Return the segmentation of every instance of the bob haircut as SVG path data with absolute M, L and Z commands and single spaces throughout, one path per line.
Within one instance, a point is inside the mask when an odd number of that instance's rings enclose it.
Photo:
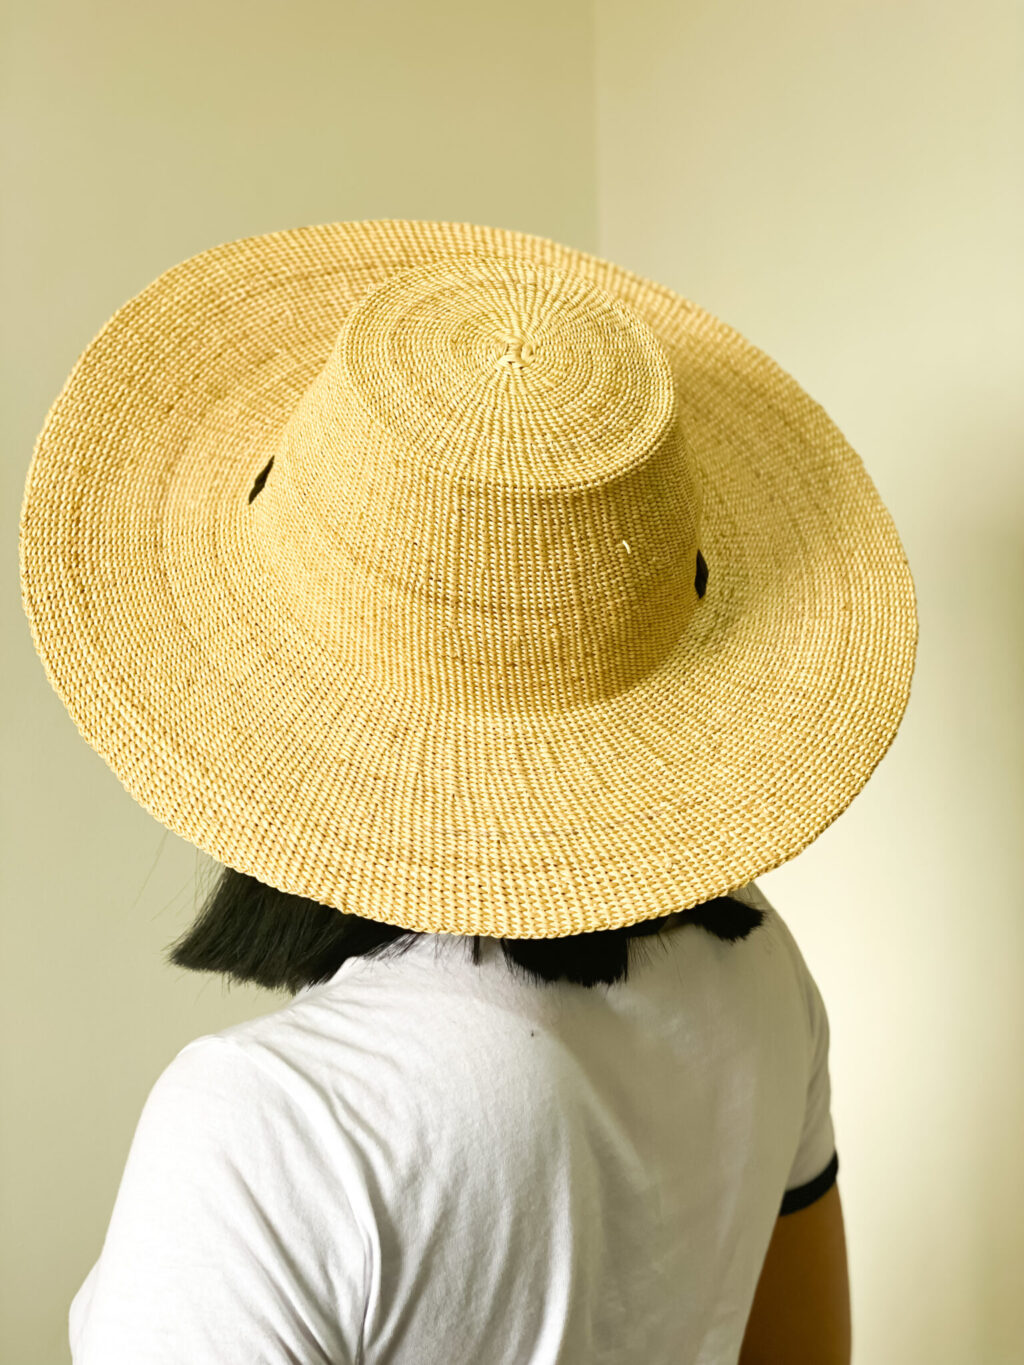
M 230 867 L 223 867 L 192 926 L 166 951 L 167 962 L 192 971 L 217 973 L 274 991 L 292 992 L 329 980 L 347 959 L 362 956 L 397 956 L 425 934 L 334 909 L 304 897 L 280 891 Z M 727 894 L 691 908 L 679 916 L 663 916 L 622 927 L 547 939 L 498 939 L 511 973 L 532 982 L 551 983 L 562 980 L 586 987 L 628 980 L 630 953 L 645 950 L 643 939 L 693 925 L 728 943 L 742 940 L 765 920 L 763 911 Z M 473 935 L 472 960 L 480 965 L 480 935 Z

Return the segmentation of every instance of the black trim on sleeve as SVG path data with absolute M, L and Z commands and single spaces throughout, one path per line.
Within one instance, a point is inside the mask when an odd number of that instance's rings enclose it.
M 822 1197 L 836 1181 L 839 1167 L 838 1154 L 834 1152 L 830 1162 L 820 1175 L 809 1182 L 785 1192 L 780 1209 L 780 1216 L 796 1212 L 808 1206 Z

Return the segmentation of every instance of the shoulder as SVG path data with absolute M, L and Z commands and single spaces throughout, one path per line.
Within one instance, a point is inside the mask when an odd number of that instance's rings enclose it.
M 138 1122 L 133 1147 L 135 1155 L 145 1154 L 149 1161 L 171 1164 L 183 1170 L 197 1170 L 201 1162 L 213 1167 L 252 1161 L 273 1135 L 302 1127 L 302 1118 L 288 1092 L 259 1065 L 249 1050 L 221 1034 L 199 1036 L 184 1046 L 161 1071 L 149 1091 Z
M 151 1089 L 147 1102 L 157 1106 L 173 1104 L 199 1109 L 212 1102 L 216 1108 L 226 1094 L 244 1094 L 266 1103 L 278 1103 L 281 1098 L 279 1090 L 261 1070 L 246 1047 L 223 1033 L 199 1036 L 183 1046 L 159 1074 Z
M 763 926 L 766 932 L 760 940 L 768 954 L 781 953 L 781 960 L 788 964 L 788 976 L 803 1003 L 804 1016 L 813 1038 L 817 1040 L 828 1027 L 826 1007 L 816 980 L 794 935 L 784 917 L 754 881 L 734 893 L 766 913 Z
M 299 1105 L 245 1051 L 220 1035 L 205 1035 L 184 1046 L 163 1069 L 150 1089 L 131 1144 L 99 1260 L 69 1321 L 73 1344 L 90 1359 L 211 1362 L 263 1360 L 268 1338 L 280 1343 L 281 1359 L 307 1359 L 311 1333 L 327 1323 L 322 1359 L 358 1359 L 356 1339 L 364 1308 L 369 1242 Z

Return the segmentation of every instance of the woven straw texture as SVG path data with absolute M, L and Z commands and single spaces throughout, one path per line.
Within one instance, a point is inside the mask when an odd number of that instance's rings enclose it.
M 889 748 L 909 699 L 918 633 L 913 579 L 895 527 L 860 459 L 825 412 L 769 356 L 680 294 L 597 257 L 538 236 L 466 223 L 387 219 L 324 224 L 241 238 L 179 263 L 118 310 L 81 355 L 47 416 L 30 464 L 20 518 L 23 607 L 47 675 L 85 739 L 154 818 L 222 863 L 325 905 L 418 931 L 540 939 L 611 928 L 679 911 L 739 887 L 798 854 L 850 804 Z M 699 549 L 709 571 L 702 595 L 695 585 Z

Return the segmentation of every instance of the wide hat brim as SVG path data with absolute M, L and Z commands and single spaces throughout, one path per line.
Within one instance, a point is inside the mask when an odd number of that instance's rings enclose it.
M 544 938 L 612 928 L 683 910 L 739 887 L 797 855 L 847 808 L 890 747 L 909 699 L 918 635 L 914 582 L 895 526 L 861 460 L 826 413 L 782 368 L 731 328 L 678 293 L 612 263 L 542 237 L 477 224 L 384 219 L 309 226 L 230 241 L 177 264 L 119 309 L 80 356 L 46 418 L 30 463 L 21 514 L 20 559 L 23 602 L 46 674 L 86 740 L 155 819 L 219 861 L 286 892 L 393 925 L 425 932 Z M 301 621 L 284 613 L 246 531 L 249 490 L 298 400 L 325 363 L 348 310 L 394 272 L 462 252 L 515 253 L 584 276 L 631 306 L 654 331 L 674 369 L 686 433 L 705 486 L 701 548 L 710 570 L 704 598 L 664 663 L 626 691 L 565 712 L 472 720 L 383 693 L 332 655 Z

